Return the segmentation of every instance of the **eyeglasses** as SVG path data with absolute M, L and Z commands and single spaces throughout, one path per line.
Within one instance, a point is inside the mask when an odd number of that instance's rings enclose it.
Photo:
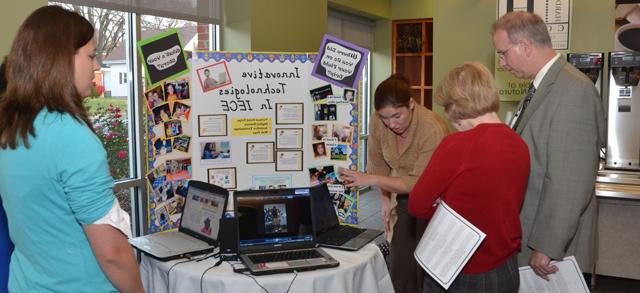
M 506 57 L 509 51 L 510 50 L 514 47 L 520 43 L 515 43 L 517 44 L 514 44 L 507 49 L 502 51 L 497 51 L 497 53 L 500 59 L 504 60 Z

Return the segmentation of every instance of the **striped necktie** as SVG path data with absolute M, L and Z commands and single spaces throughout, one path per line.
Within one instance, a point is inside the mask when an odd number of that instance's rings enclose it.
M 519 124 L 526 108 L 530 102 L 535 93 L 536 89 L 532 82 L 529 87 L 525 97 L 521 108 L 518 112 L 516 117 L 515 118 L 516 120 L 512 127 L 515 130 Z

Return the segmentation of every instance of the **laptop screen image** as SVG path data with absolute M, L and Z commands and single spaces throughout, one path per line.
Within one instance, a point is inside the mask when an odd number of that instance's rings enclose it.
M 263 190 L 255 191 L 236 192 L 234 197 L 236 201 L 236 215 L 239 227 L 239 250 L 243 252 L 288 249 L 302 247 L 312 247 L 315 243 L 315 237 L 314 233 L 309 188 L 301 189 L 284 189 L 276 191 Z
M 226 207 L 227 194 L 223 193 L 222 190 L 218 193 L 210 188 L 206 188 L 193 181 L 189 184 L 187 198 L 180 222 L 179 231 L 186 233 L 210 244 L 216 243 L 219 233 L 219 222 L 223 215 Z

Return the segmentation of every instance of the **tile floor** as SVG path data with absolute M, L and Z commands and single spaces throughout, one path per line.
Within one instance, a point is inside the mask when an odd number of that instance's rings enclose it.
M 360 193 L 359 212 L 359 216 L 360 226 L 363 227 L 382 230 L 383 228 L 380 212 L 380 197 L 379 192 L 375 190 L 363 191 Z M 592 292 L 597 293 L 640 293 L 640 280 L 635 280 L 603 276 L 598 276 L 596 280 L 596 285 Z M 380 242 L 384 239 L 380 236 L 376 241 L 376 243 Z

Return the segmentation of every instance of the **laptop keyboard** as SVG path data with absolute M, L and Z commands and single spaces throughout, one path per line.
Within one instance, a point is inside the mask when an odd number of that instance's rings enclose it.
M 339 228 L 331 231 L 321 236 L 322 237 L 318 240 L 324 244 L 339 246 L 354 238 L 365 231 L 364 229 L 357 228 L 349 226 L 344 225 Z
M 249 255 L 248 257 L 255 263 L 263 263 L 276 262 L 296 260 L 305 259 L 318 258 L 323 257 L 317 250 L 313 249 L 306 250 L 294 250 L 278 252 L 268 253 L 256 255 Z

